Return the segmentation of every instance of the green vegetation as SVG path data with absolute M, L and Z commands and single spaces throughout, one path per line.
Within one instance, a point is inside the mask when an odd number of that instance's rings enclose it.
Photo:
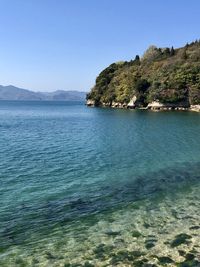
M 141 59 L 137 54 L 134 60 L 116 63 L 112 64 L 100 73 L 96 80 L 96 84 L 95 85 L 87 96 L 87 99 L 93 100 L 96 106 L 101 105 L 106 105 L 110 106 L 114 103 L 118 103 L 127 105 L 130 100 L 133 96 L 137 97 L 135 105 L 139 107 L 144 107 L 151 102 L 157 100 L 163 103 L 167 103 L 178 104 L 176 103 L 196 104 L 200 104 L 200 41 L 196 41 L 177 49 L 171 48 L 158 48 L 154 46 L 150 46 Z

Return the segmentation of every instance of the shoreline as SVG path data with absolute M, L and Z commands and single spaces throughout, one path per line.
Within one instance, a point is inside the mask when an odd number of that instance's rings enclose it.
M 165 104 L 157 102 L 151 103 L 148 104 L 147 107 L 138 107 L 134 105 L 130 105 L 125 103 L 113 103 L 115 104 L 102 103 L 98 105 L 97 106 L 93 100 L 88 100 L 85 105 L 88 107 L 95 107 L 119 109 L 139 110 L 161 111 L 185 111 L 200 112 L 200 104 L 196 105 L 189 105 L 185 106 L 181 104 L 182 105 Z

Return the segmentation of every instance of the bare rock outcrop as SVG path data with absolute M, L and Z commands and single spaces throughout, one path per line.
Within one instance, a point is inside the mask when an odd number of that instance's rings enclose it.
M 192 105 L 190 106 L 190 110 L 193 111 L 200 112 L 200 104 L 198 105 Z
M 95 105 L 95 101 L 90 99 L 88 99 L 86 103 L 87 106 L 91 106 L 94 107 Z
M 135 102 L 136 104 L 137 97 L 135 96 L 133 96 L 130 100 L 128 104 L 127 103 L 127 108 L 132 109 L 134 109 L 136 107 Z

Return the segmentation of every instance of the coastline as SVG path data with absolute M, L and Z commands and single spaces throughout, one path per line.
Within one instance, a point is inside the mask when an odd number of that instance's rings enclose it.
M 191 105 L 187 103 L 174 104 L 166 103 L 166 104 L 155 101 L 151 103 L 149 103 L 146 107 L 142 106 L 137 106 L 133 103 L 134 104 L 130 104 L 131 100 L 128 104 L 126 103 L 115 103 L 117 102 L 109 103 L 101 103 L 97 105 L 94 100 L 89 99 L 89 100 L 86 101 L 86 106 L 91 107 L 105 107 L 118 109 L 122 109 L 141 110 L 162 111 L 185 111 L 200 112 L 200 104 L 195 105 Z

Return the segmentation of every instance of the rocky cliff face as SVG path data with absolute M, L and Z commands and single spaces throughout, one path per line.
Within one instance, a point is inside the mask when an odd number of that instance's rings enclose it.
M 183 109 L 187 109 L 191 106 L 198 106 L 200 103 L 200 42 L 196 41 L 185 45 L 184 47 L 176 49 L 172 48 L 159 48 L 152 46 L 146 51 L 141 59 L 137 56 L 129 62 L 124 62 L 114 63 L 100 73 L 96 80 L 96 83 L 87 96 L 89 106 L 106 106 L 120 108 L 137 108 L 158 110 Z

